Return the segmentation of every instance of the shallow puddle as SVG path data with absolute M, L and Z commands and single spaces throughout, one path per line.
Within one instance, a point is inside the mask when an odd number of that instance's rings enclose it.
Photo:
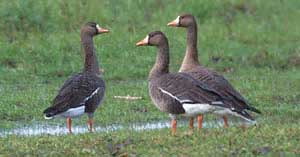
M 9 129 L 0 131 L 0 137 L 4 137 L 10 135 L 32 136 L 49 134 L 50 135 L 63 135 L 68 134 L 68 131 L 65 125 L 60 124 L 58 125 L 49 124 L 45 123 L 26 126 L 21 127 L 13 129 Z M 135 123 L 123 125 L 119 124 L 115 124 L 104 126 L 97 126 L 94 128 L 96 133 L 97 132 L 109 132 L 121 130 L 125 130 L 123 129 L 134 131 L 141 131 L 152 130 L 156 129 L 169 128 L 170 126 L 170 121 L 158 121 L 160 122 L 139 123 Z M 208 122 L 204 122 L 203 124 L 203 128 L 217 128 L 222 127 L 223 124 L 222 121 L 212 121 Z M 72 128 L 73 134 L 77 134 L 86 133 L 88 132 L 88 128 L 84 125 L 85 126 L 73 126 Z M 177 126 L 180 127 L 187 127 L 188 129 L 188 123 L 185 121 L 179 121 Z M 247 125 L 253 125 L 250 123 L 244 123 Z M 196 125 L 195 123 L 195 127 L 197 127 Z

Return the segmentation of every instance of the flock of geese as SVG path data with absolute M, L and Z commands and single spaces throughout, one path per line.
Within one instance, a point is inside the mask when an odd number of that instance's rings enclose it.
M 149 82 L 149 94 L 153 103 L 160 111 L 169 113 L 171 120 L 172 135 L 176 133 L 177 117 L 181 115 L 190 118 L 189 123 L 190 128 L 194 128 L 194 118 L 197 118 L 198 124 L 198 128 L 202 128 L 203 114 L 212 113 L 223 117 L 224 123 L 224 127 L 228 127 L 227 116 L 234 116 L 239 117 L 247 121 L 255 122 L 254 118 L 246 111 L 260 112 L 259 110 L 251 106 L 247 101 L 222 75 L 203 66 L 198 62 L 197 37 L 197 23 L 195 17 L 190 14 L 184 14 L 179 16 L 173 21 L 167 24 L 169 26 L 186 28 L 187 34 L 187 44 L 185 56 L 179 71 L 180 72 L 174 73 L 169 72 L 169 45 L 168 40 L 164 33 L 160 31 L 155 31 L 150 33 L 142 40 L 135 44 L 138 46 L 154 46 L 158 48 L 156 61 L 149 74 L 148 80 Z M 93 132 L 93 115 L 98 106 L 100 106 L 105 94 L 105 83 L 102 77 L 102 73 L 99 67 L 93 42 L 93 37 L 99 34 L 108 33 L 109 30 L 102 28 L 94 22 L 87 22 L 81 29 L 81 41 L 85 54 L 85 62 L 83 71 L 70 77 L 63 85 L 54 99 L 52 105 L 43 112 L 46 119 L 51 119 L 55 117 L 62 117 L 67 119 L 67 127 L 70 133 L 72 133 L 72 118 L 79 117 L 86 113 L 88 116 L 88 125 L 89 131 Z

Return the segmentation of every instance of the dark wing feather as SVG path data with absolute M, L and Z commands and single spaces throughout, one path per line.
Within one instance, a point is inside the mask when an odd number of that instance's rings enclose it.
M 255 112 L 260 113 L 260 111 L 253 107 L 251 107 L 244 97 L 238 92 L 234 88 L 223 76 L 215 72 L 205 68 L 201 66 L 198 67 L 193 69 L 185 71 L 186 72 L 195 78 L 196 78 L 206 84 L 211 88 L 218 92 L 218 93 L 222 95 L 222 97 L 226 97 L 230 102 L 231 107 L 236 109 L 237 110 L 242 111 L 245 109 L 247 109 Z
M 104 93 L 105 87 L 104 81 L 99 77 L 95 75 L 87 73 L 80 73 L 78 74 L 72 76 L 72 77 L 65 81 L 64 85 L 62 87 L 59 91 L 58 95 L 54 98 L 52 105 L 52 106 L 45 110 L 44 113 L 48 111 L 47 110 L 52 112 L 53 115 L 58 114 L 63 112 L 71 108 L 79 107 L 80 106 L 89 104 L 89 106 L 95 106 L 99 105 L 94 103 L 99 103 L 103 97 Z M 94 95 L 91 98 L 92 93 L 98 88 L 99 88 L 98 92 Z
M 170 74 L 164 75 L 160 78 L 159 87 L 160 88 L 170 93 L 174 96 L 181 101 L 191 103 L 199 103 L 199 104 L 203 103 L 225 107 L 229 107 L 225 104 L 213 104 L 213 102 L 220 101 L 225 102 L 226 100 L 220 95 L 218 93 L 201 82 L 193 78 L 186 74 L 182 73 L 173 73 L 175 74 Z
M 216 73 L 214 73 L 214 83 L 215 89 L 219 90 L 221 92 L 227 97 L 229 97 L 232 101 L 234 105 L 233 107 L 236 108 L 240 108 L 238 109 L 243 110 L 245 109 L 250 110 L 257 113 L 261 113 L 259 110 L 251 106 L 250 105 L 244 97 L 238 92 L 237 91 L 223 76 Z

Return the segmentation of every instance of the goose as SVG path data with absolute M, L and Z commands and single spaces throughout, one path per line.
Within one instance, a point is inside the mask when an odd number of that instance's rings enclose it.
M 209 87 L 205 84 L 203 82 L 199 81 L 188 74 L 180 72 L 176 73 L 169 73 L 169 49 L 168 40 L 166 36 L 160 31 L 155 31 L 150 33 L 142 40 L 136 43 L 137 46 L 156 46 L 158 49 L 156 61 L 150 72 L 148 78 L 149 86 L 149 94 L 153 103 L 159 110 L 163 112 L 168 113 L 171 118 L 171 128 L 172 134 L 176 134 L 177 117 L 181 115 L 187 117 L 194 117 L 200 114 L 210 113 L 220 111 L 226 110 L 230 110 L 235 113 L 250 120 L 254 120 L 248 113 L 243 110 L 240 110 L 240 108 L 233 108 L 228 104 L 228 100 L 222 96 L 219 92 Z
M 222 97 L 227 97 L 225 98 L 230 99 L 229 104 L 231 107 L 239 110 L 246 113 L 246 109 L 260 114 L 261 112 L 257 109 L 251 106 L 247 101 L 222 75 L 201 65 L 198 60 L 197 37 L 197 24 L 196 20 L 194 16 L 190 14 L 184 14 L 179 16 L 174 20 L 168 23 L 167 25 L 173 27 L 182 27 L 186 28 L 187 32 L 187 45 L 185 55 L 179 71 L 180 72 L 184 72 L 189 74 L 196 79 L 203 82 L 212 89 L 216 90 L 220 93 Z M 224 111 L 217 111 L 214 113 L 223 117 L 224 123 L 224 128 L 228 127 L 228 122 L 227 115 L 231 115 L 240 116 L 229 110 Z M 203 115 L 198 115 L 198 128 L 202 128 Z M 193 125 L 193 118 L 190 118 L 191 128 Z M 249 118 L 252 119 L 254 118 Z M 248 120 L 250 119 L 245 119 Z
M 80 35 L 81 39 L 81 43 L 85 54 L 85 62 L 84 66 L 83 71 L 70 77 L 70 78 L 66 80 L 56 96 L 53 101 L 51 106 L 44 110 L 44 119 L 51 119 L 57 117 L 67 118 L 67 126 L 69 133 L 72 133 L 72 118 L 79 117 L 86 113 L 88 117 L 88 127 L 90 132 L 94 131 L 93 130 L 93 119 L 94 113 L 97 108 L 101 103 L 104 97 L 105 91 L 105 83 L 102 78 L 102 74 L 100 70 L 96 56 L 95 50 L 93 42 L 93 37 L 97 35 L 109 32 L 109 30 L 100 27 L 97 23 L 93 22 L 89 22 L 82 26 Z

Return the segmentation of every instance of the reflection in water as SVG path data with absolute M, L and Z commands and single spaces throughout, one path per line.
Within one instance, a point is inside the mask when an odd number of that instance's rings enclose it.
M 60 125 L 50 125 L 46 123 L 42 124 L 37 124 L 18 128 L 5 130 L 0 131 L 0 137 L 4 137 L 8 135 L 14 135 L 31 136 L 47 134 L 54 135 L 63 135 L 68 134 L 68 132 L 66 126 Z M 135 123 L 124 125 L 119 124 L 115 124 L 104 126 L 96 126 L 95 128 L 95 132 L 109 132 L 121 130 L 123 129 L 135 131 L 142 131 L 149 130 L 166 128 L 170 127 L 170 121 L 158 121 L 160 122 L 139 123 Z M 215 128 L 222 127 L 223 124 L 222 121 L 213 121 L 209 122 L 204 122 L 203 124 L 203 128 Z M 86 133 L 89 131 L 88 130 L 87 126 L 73 126 L 72 130 L 74 135 L 75 134 Z M 178 127 L 188 127 L 187 123 L 183 121 L 178 123 Z M 246 125 L 251 125 L 251 123 L 246 123 Z

